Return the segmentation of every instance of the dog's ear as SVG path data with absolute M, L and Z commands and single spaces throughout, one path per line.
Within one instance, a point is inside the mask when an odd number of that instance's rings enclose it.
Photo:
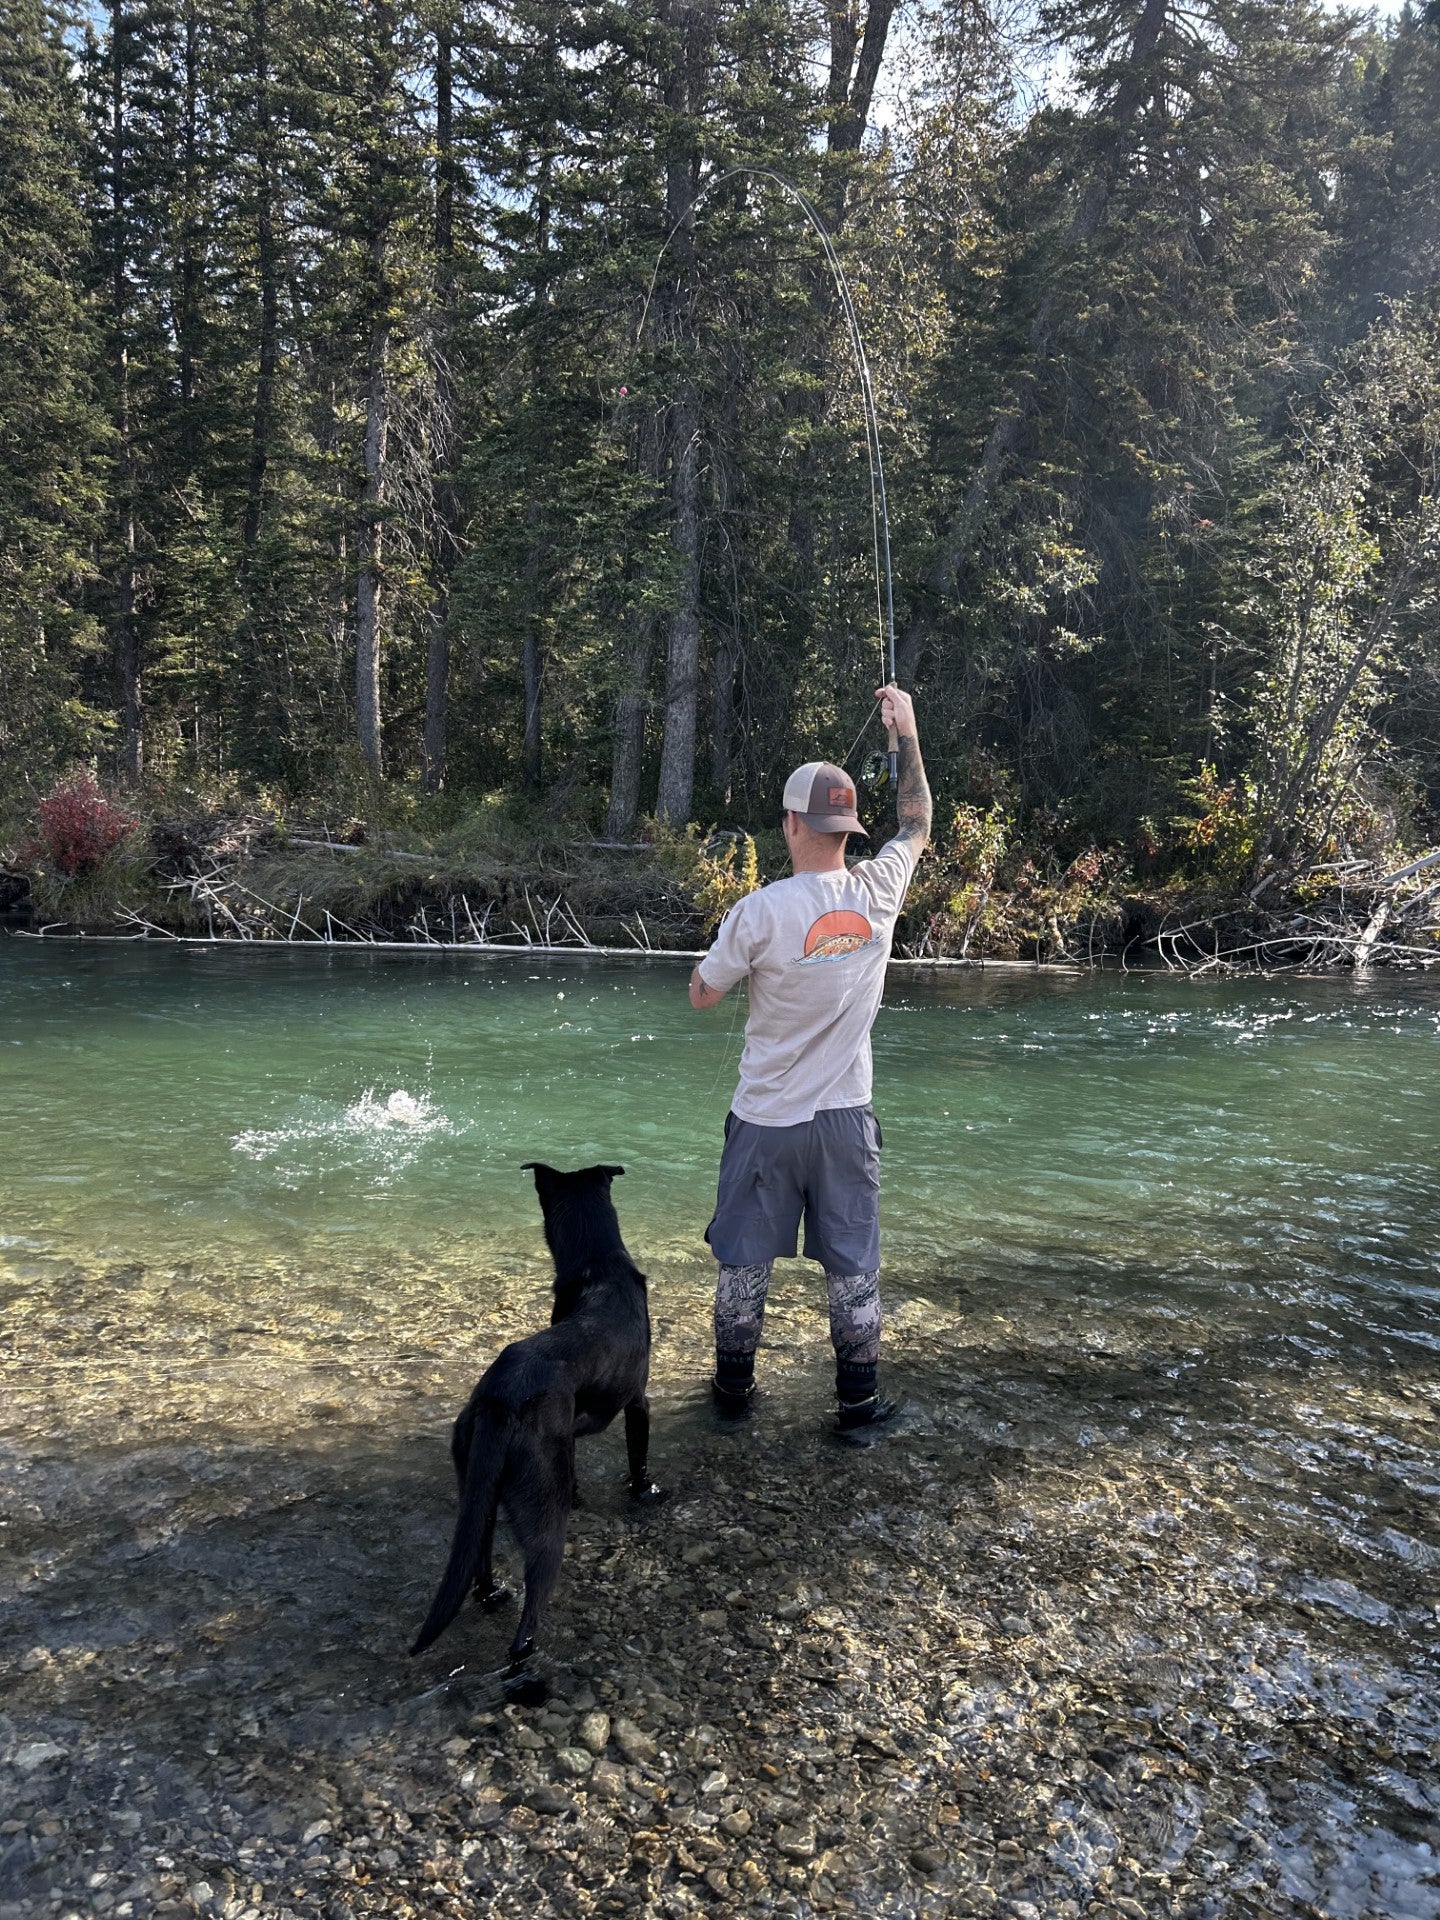
M 541 1177 L 556 1178 L 556 1170 L 544 1162 L 527 1162 L 521 1164 L 521 1171 L 532 1171 L 536 1176 L 538 1185 Z
M 596 1168 L 597 1172 L 612 1179 L 623 1175 L 625 1170 L 622 1166 L 614 1165 L 601 1165 Z

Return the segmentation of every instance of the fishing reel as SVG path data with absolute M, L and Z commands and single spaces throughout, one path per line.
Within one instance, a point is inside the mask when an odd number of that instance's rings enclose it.
M 860 767 L 859 776 L 859 785 L 868 792 L 877 795 L 883 793 L 890 784 L 891 776 L 890 756 L 884 751 L 876 750 L 867 754 Z

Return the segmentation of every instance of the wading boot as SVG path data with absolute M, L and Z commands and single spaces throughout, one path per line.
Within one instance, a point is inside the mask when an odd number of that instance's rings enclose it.
M 900 1404 L 881 1395 L 877 1386 L 878 1363 L 837 1360 L 836 1371 L 837 1404 L 836 1429 L 839 1434 L 848 1435 L 878 1426 L 890 1420 L 899 1410 Z
M 877 1426 L 887 1422 L 899 1412 L 901 1403 L 883 1397 L 878 1391 L 861 1401 L 841 1401 L 836 1410 L 837 1430 L 842 1433 L 849 1433 Z
M 754 1353 L 729 1353 L 717 1351 L 715 1372 L 711 1384 L 713 1401 L 718 1413 L 729 1419 L 745 1418 L 749 1414 L 754 1393 Z

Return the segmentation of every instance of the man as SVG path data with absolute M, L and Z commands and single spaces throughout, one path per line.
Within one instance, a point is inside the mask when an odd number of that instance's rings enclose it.
M 722 1410 L 743 1415 L 753 1394 L 754 1366 L 773 1261 L 796 1253 L 799 1221 L 805 1219 L 804 1253 L 825 1266 L 836 1367 L 838 1426 L 848 1432 L 892 1416 L 896 1405 L 879 1394 L 879 1128 L 872 1109 L 870 1031 L 880 1003 L 894 927 L 931 824 L 932 802 L 921 759 L 911 697 L 892 685 L 877 690 L 885 725 L 898 737 L 898 833 L 875 858 L 846 867 L 847 835 L 865 832 L 855 813 L 855 787 L 842 768 L 813 762 L 795 771 L 784 789 L 784 829 L 793 875 L 747 896 L 731 911 L 690 980 L 690 1004 L 700 1010 L 716 1007 L 731 987 L 748 977 L 750 1004 L 737 1091 L 727 1118 L 715 1214 L 706 1235 L 719 1263 L 715 1316 L 716 1362 L 713 1391 Z

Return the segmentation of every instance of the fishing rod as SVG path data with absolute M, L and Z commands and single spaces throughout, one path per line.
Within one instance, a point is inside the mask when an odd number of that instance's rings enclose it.
M 896 681 L 892 568 L 889 521 L 881 443 L 871 375 L 854 299 L 832 236 L 809 198 L 781 174 L 765 166 L 741 165 L 729 168 L 708 180 L 667 234 L 658 252 L 636 331 L 637 346 L 643 331 L 663 259 L 676 235 L 715 189 L 739 177 L 760 179 L 780 188 L 804 215 L 820 241 L 846 318 L 859 380 L 866 431 L 872 515 L 872 535 L 878 627 L 883 673 L 889 685 Z M 898 788 L 898 746 L 894 729 L 889 730 L 888 775 L 891 788 Z

